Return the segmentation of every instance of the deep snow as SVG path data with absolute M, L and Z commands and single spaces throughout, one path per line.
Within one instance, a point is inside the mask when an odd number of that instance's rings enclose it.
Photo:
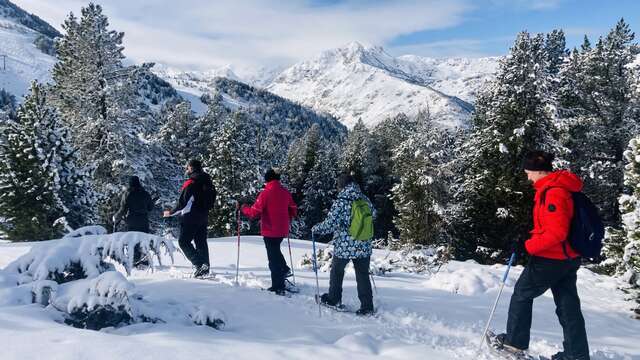
M 236 238 L 209 239 L 213 269 L 218 275 L 218 281 L 187 279 L 182 274 L 191 270 L 189 264 L 178 254 L 175 265 L 151 271 L 134 271 L 130 278 L 150 311 L 167 321 L 163 324 L 145 323 L 100 331 L 82 330 L 58 323 L 59 313 L 35 304 L 0 306 L 0 335 L 3 359 L 303 359 L 492 359 L 487 354 L 475 355 L 483 325 L 498 289 L 504 266 L 483 266 L 470 262 L 450 262 L 434 276 L 392 272 L 375 278 L 378 292 L 375 298 L 378 314 L 376 318 L 358 318 L 351 314 L 336 313 L 324 308 L 320 319 L 314 299 L 315 285 L 314 273 L 297 265 L 303 255 L 311 252 L 311 242 L 292 240 L 296 279 L 301 288 L 301 294 L 288 298 L 278 297 L 260 289 L 270 286 L 262 238 L 247 236 L 241 240 L 240 285 L 234 286 Z M 632 303 L 626 300 L 617 280 L 580 269 L 578 282 L 593 359 L 640 359 L 640 321 L 630 318 Z M 554 354 L 561 342 L 561 330 L 556 318 L 552 296 L 548 293 L 535 301 L 532 350 L 548 355 Z M 223 331 L 193 324 L 182 316 L 184 312 L 200 315 L 213 312 L 223 317 L 228 323 Z M 511 273 L 492 327 L 499 331 L 503 331 L 511 288 L 522 269 L 516 266 Z M 6 265 L 27 252 L 34 243 L 0 243 L 0 268 Z M 358 306 L 353 272 L 349 269 L 345 283 L 344 301 L 353 308 Z M 329 273 L 320 273 L 321 291 L 326 291 Z M 288 261 L 285 240 L 282 250 Z M 384 256 L 385 252 L 378 252 L 373 256 Z

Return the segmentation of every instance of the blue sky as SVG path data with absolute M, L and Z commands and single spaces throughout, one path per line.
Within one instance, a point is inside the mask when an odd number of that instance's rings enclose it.
M 464 15 L 460 23 L 446 28 L 402 34 L 396 37 L 387 44 L 388 47 L 404 49 L 412 48 L 423 54 L 436 53 L 440 56 L 476 56 L 505 54 L 511 45 L 515 36 L 519 31 L 526 30 L 530 32 L 548 32 L 559 27 L 565 31 L 569 47 L 580 46 L 585 34 L 593 41 L 610 30 L 621 17 L 631 25 L 633 31 L 640 31 L 640 1 L 634 0 L 568 0 L 546 1 L 520 1 L 478 0 L 469 2 L 470 8 Z
M 283 66 L 314 57 L 324 50 L 342 46 L 352 41 L 382 46 L 393 55 L 412 54 L 435 57 L 471 57 L 506 55 L 518 31 L 546 32 L 559 27 L 566 31 L 569 46 L 579 46 L 585 33 L 594 41 L 609 30 L 623 16 L 633 30 L 640 32 L 640 0 L 335 0 L 101 0 L 94 0 L 102 5 L 114 29 L 125 32 L 125 54 L 135 61 L 155 61 L 186 69 L 205 69 L 231 65 L 236 72 L 263 67 Z M 38 15 L 58 28 L 70 11 L 77 14 L 87 0 L 13 0 L 16 4 Z

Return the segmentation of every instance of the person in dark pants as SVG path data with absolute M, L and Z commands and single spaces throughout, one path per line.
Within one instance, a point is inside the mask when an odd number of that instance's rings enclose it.
M 580 255 L 567 243 L 573 211 L 573 202 L 571 192 L 580 192 L 584 183 L 574 174 L 564 170 L 552 172 L 553 155 L 539 151 L 533 151 L 526 155 L 523 165 L 528 178 L 533 184 L 536 191 L 534 209 L 534 228 L 531 232 L 531 236 L 522 246 L 530 256 L 528 263 L 516 283 L 509 308 L 506 334 L 499 334 L 496 340 L 508 351 L 518 351 L 525 350 L 529 347 L 533 300 L 551 289 L 556 307 L 556 313 L 563 329 L 564 341 L 564 350 L 554 355 L 553 360 L 586 360 L 590 358 L 584 319 L 582 314 L 576 285 L 577 273 L 581 263 Z
M 164 212 L 165 217 L 180 216 L 180 226 L 179 245 L 183 253 L 195 268 L 194 277 L 200 277 L 208 275 L 210 270 L 210 263 L 207 239 L 208 213 L 215 203 L 216 192 L 209 175 L 204 172 L 200 160 L 190 160 L 186 167 L 186 172 L 189 177 L 182 186 L 180 195 L 175 208 Z
M 241 210 L 244 215 L 250 218 L 259 218 L 261 230 L 267 252 L 268 264 L 270 270 L 272 285 L 268 290 L 272 291 L 279 295 L 285 295 L 285 279 L 290 270 L 282 253 L 280 247 L 284 237 L 288 236 L 289 230 L 290 220 L 297 215 L 297 207 L 293 200 L 291 193 L 280 184 L 280 175 L 271 168 L 265 174 L 265 186 L 262 192 L 258 196 L 255 203 L 251 206 L 243 204 Z
M 336 306 L 342 303 L 342 287 L 345 268 L 349 261 L 353 261 L 356 277 L 358 296 L 361 306 L 356 314 L 366 316 L 374 313 L 372 289 L 369 277 L 369 267 L 372 250 L 371 241 L 362 241 L 353 239 L 348 232 L 351 223 L 352 203 L 361 199 L 366 201 L 375 219 L 375 209 L 369 199 L 362 192 L 350 174 L 342 174 L 338 180 L 338 187 L 340 191 L 325 220 L 312 228 L 312 232 L 319 235 L 333 233 L 334 253 L 331 266 L 329 292 L 322 295 L 320 301 L 331 306 Z
M 149 220 L 149 212 L 153 210 L 154 202 L 149 194 L 143 187 L 138 176 L 131 176 L 129 180 L 129 186 L 122 196 L 119 209 L 113 217 L 114 225 L 117 226 L 124 217 L 126 225 L 126 231 L 136 231 L 146 233 L 150 233 Z M 149 262 L 145 259 L 141 259 L 139 247 L 137 244 L 134 250 L 134 266 L 148 266 Z

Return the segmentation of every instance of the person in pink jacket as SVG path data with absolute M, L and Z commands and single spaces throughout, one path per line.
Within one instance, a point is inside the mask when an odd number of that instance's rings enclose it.
M 282 253 L 280 247 L 284 237 L 288 236 L 289 230 L 290 220 L 297 215 L 297 207 L 289 191 L 282 186 L 280 182 L 280 175 L 270 168 L 265 175 L 265 186 L 262 192 L 258 196 L 256 202 L 251 206 L 243 204 L 241 210 L 243 215 L 251 219 L 260 218 L 261 235 L 263 236 L 267 253 L 269 267 L 271 274 L 272 286 L 268 290 L 274 292 L 279 295 L 285 295 L 285 278 L 290 275 L 290 270 Z

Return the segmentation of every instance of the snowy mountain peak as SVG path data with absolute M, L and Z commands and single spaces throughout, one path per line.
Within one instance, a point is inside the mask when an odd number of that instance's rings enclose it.
M 342 47 L 323 52 L 317 58 L 298 63 L 283 72 L 266 88 L 279 95 L 294 100 L 322 112 L 330 113 L 338 118 L 347 126 L 353 126 L 360 117 L 368 126 L 374 126 L 385 118 L 401 113 L 413 115 L 422 110 L 428 110 L 435 120 L 445 126 L 465 126 L 473 109 L 476 93 L 486 80 L 492 78 L 496 69 L 497 59 L 463 59 L 467 62 L 455 60 L 451 62 L 418 57 L 394 57 L 379 46 L 366 46 L 356 41 Z

